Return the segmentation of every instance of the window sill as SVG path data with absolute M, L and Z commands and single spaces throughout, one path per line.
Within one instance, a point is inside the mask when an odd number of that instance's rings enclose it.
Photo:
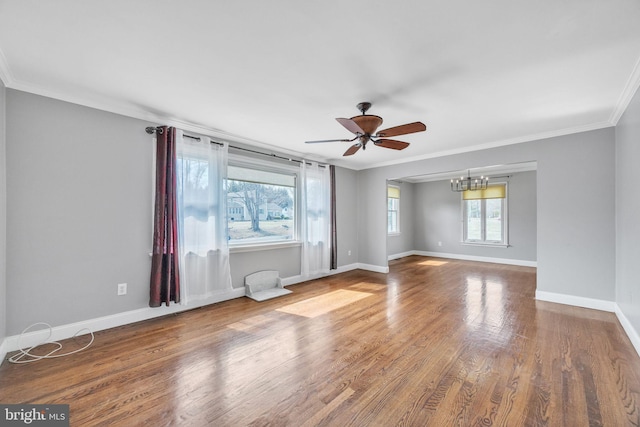
M 285 242 L 277 242 L 256 244 L 240 245 L 229 246 L 230 253 L 237 253 L 258 251 L 280 249 L 294 247 L 298 247 L 303 244 L 299 241 L 289 241 Z
M 395 236 L 399 236 L 402 234 L 399 232 L 391 232 L 393 233 L 388 233 L 388 236 L 391 237 Z
M 511 246 L 508 244 L 498 243 L 494 243 L 474 242 L 461 242 L 462 245 L 469 246 L 493 247 L 502 248 L 507 248 Z

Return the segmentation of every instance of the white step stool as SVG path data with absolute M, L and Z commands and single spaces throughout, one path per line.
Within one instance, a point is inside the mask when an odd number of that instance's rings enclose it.
M 250 298 L 256 301 L 262 301 L 291 293 L 292 291 L 285 289 L 282 284 L 278 271 L 272 270 L 264 270 L 245 276 L 245 295 Z

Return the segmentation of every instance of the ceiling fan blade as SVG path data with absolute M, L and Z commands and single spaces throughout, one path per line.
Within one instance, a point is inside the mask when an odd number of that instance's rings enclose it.
M 396 140 L 386 139 L 381 139 L 373 142 L 375 145 L 383 147 L 397 150 L 401 150 L 407 148 L 410 144 L 406 142 Z
M 309 141 L 305 141 L 305 143 L 312 144 L 317 143 L 321 143 L 340 142 L 350 142 L 354 140 L 355 139 L 331 139 L 327 140 L 319 140 Z
M 426 125 L 421 122 L 414 122 L 386 129 L 377 132 L 376 137 L 389 137 L 408 134 L 424 131 L 426 130 Z
M 351 119 L 345 118 L 336 118 L 336 120 L 348 130 L 353 133 L 356 134 L 366 134 L 363 130 L 356 122 Z
M 357 143 L 353 145 L 342 155 L 345 156 L 349 156 L 354 154 L 361 148 L 362 144 L 361 143 Z

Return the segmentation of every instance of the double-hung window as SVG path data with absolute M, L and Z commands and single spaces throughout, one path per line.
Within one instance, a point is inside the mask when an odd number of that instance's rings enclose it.
M 400 234 L 400 221 L 399 217 L 400 201 L 400 188 L 398 187 L 389 185 L 387 188 L 387 202 L 388 216 L 387 214 L 388 222 L 388 234 Z
M 508 245 L 507 232 L 507 188 L 506 184 L 494 184 L 489 186 L 484 190 L 466 191 L 462 193 L 463 227 L 463 243 L 494 245 Z
M 253 163 L 246 163 L 230 161 L 228 168 L 227 189 L 227 212 L 229 243 L 231 247 L 236 246 L 257 245 L 290 241 L 297 240 L 295 215 L 296 207 L 296 183 L 297 173 L 289 168 Z

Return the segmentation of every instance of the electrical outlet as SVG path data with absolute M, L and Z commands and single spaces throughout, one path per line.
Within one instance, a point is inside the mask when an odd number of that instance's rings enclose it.
M 442 242 L 440 241 L 438 241 L 438 246 L 442 247 L 440 246 L 442 246 Z
M 348 251 L 348 256 L 351 256 L 351 250 Z
M 127 283 L 121 283 L 117 285 L 117 295 L 126 295 L 127 293 Z

